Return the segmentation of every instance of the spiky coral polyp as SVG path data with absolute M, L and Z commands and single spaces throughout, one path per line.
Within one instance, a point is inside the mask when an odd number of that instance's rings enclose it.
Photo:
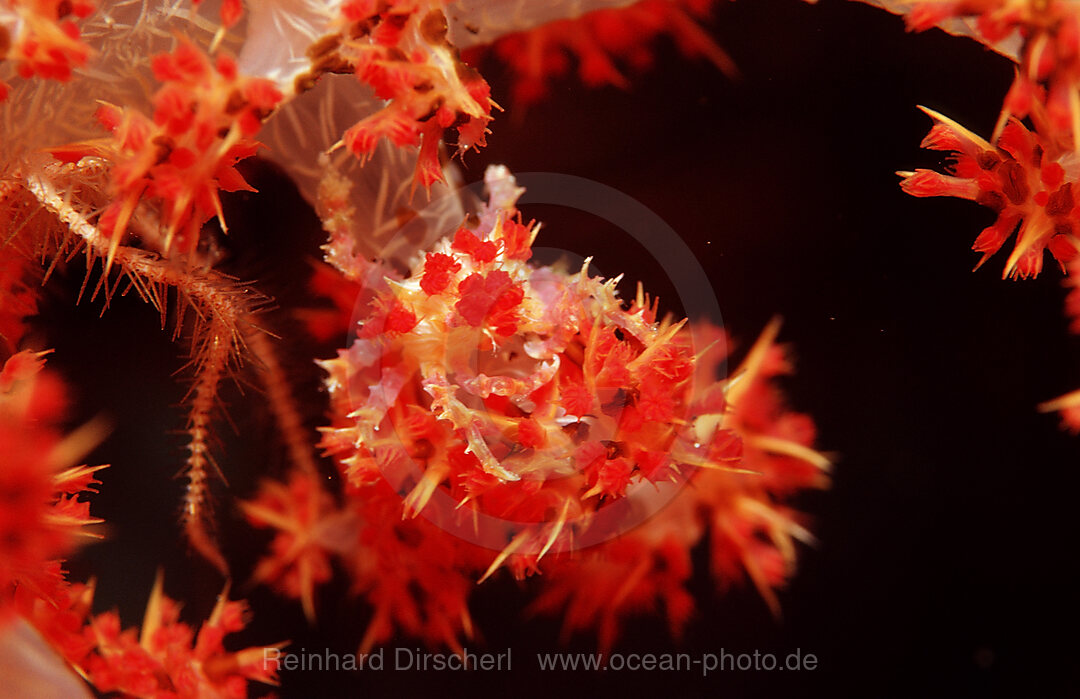
M 1015 119 L 1009 121 L 994 145 L 942 115 L 924 108 L 936 123 L 921 145 L 926 148 L 948 152 L 955 158 L 945 175 L 927 169 L 900 173 L 904 178 L 901 184 L 905 192 L 918 197 L 949 196 L 973 200 L 997 213 L 997 221 L 980 234 L 972 248 L 984 255 L 979 264 L 998 251 L 1015 231 L 1016 244 L 1006 263 L 1003 275 L 1024 278 L 1037 276 L 1042 269 L 1044 251 L 1048 251 L 1063 267 L 1077 256 L 1076 234 L 1080 223 L 1080 212 L 1074 198 L 1073 186 L 1079 174 L 1073 159 Z

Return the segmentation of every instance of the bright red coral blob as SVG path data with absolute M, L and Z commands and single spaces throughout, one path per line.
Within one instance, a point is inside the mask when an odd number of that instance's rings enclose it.
M 513 281 L 509 274 L 501 270 L 494 270 L 485 277 L 479 273 L 475 273 L 464 279 L 458 284 L 458 292 L 460 299 L 455 305 L 455 310 L 467 324 L 473 327 L 489 326 L 499 335 L 506 337 L 515 333 L 517 319 L 516 310 L 525 295 L 522 288 Z
M 461 265 L 450 255 L 439 253 L 428 253 L 425 262 L 425 271 L 420 283 L 421 288 L 429 295 L 434 295 L 442 292 L 449 284 L 454 274 L 461 270 Z

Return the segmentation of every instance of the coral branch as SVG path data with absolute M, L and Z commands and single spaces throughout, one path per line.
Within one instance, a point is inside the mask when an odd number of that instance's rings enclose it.
M 184 473 L 187 479 L 181 522 L 193 548 L 224 574 L 228 575 L 228 568 L 208 529 L 210 496 L 208 480 L 211 468 L 220 475 L 220 471 L 212 460 L 208 442 L 212 426 L 212 418 L 220 383 L 236 350 L 227 329 L 221 324 L 212 321 L 203 341 L 195 371 L 196 378 L 191 393 L 187 430 L 189 437 L 188 452 Z
M 249 327 L 243 336 L 247 346 L 256 361 L 267 396 L 267 404 L 273 414 L 292 463 L 306 474 L 313 477 L 319 472 L 312 446 L 315 434 L 305 429 L 297 403 L 277 356 L 277 352 L 270 337 L 262 331 Z

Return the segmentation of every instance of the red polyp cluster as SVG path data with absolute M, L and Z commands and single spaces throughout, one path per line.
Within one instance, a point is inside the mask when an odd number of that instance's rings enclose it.
M 670 461 L 682 467 L 697 465 L 680 494 L 644 524 L 602 544 L 556 559 L 545 571 L 543 591 L 534 604 L 534 610 L 562 615 L 564 637 L 574 632 L 596 630 L 601 648 L 608 649 L 615 642 L 622 619 L 635 614 L 663 613 L 674 636 L 680 635 L 695 605 L 687 589 L 692 573 L 691 549 L 708 540 L 707 556 L 711 574 L 721 588 L 750 579 L 775 614 L 780 612 L 776 592 L 793 572 L 795 563 L 795 540 L 813 541 L 794 510 L 783 503 L 796 493 L 828 487 L 828 460 L 811 449 L 816 434 L 810 417 L 788 411 L 773 379 L 792 370 L 782 351 L 772 344 L 778 325 L 770 325 L 729 382 L 716 382 L 716 367 L 725 355 L 722 344 L 712 344 L 696 359 L 693 400 L 688 412 L 693 418 L 693 434 L 699 441 L 672 450 Z M 705 327 L 703 335 L 721 337 L 719 330 Z M 706 444 L 704 437 L 712 431 L 717 436 Z
M 1075 209 L 1073 186 L 1080 174 L 1075 152 L 1080 137 L 1080 6 L 1067 0 L 960 0 L 953 2 L 917 2 L 906 12 L 909 29 L 923 30 L 953 18 L 974 19 L 978 38 L 991 46 L 1017 35 L 1021 41 L 1016 76 L 1004 101 L 995 129 L 989 143 L 939 114 L 926 110 L 937 122 L 922 146 L 954 153 L 955 159 L 947 176 L 924 170 L 904 174 L 903 189 L 914 196 L 955 196 L 975 200 L 998 213 L 997 222 L 983 231 L 972 247 L 989 258 L 1017 231 L 1016 245 L 1005 266 L 1004 276 L 1019 278 L 1035 277 L 1041 271 L 1045 249 L 1063 266 L 1077 256 L 1078 243 L 1075 237 L 1080 216 Z M 1029 119 L 1031 130 L 1018 120 Z
M 94 3 L 83 0 L 3 0 L 0 3 L 0 61 L 9 59 L 15 62 L 19 76 L 25 79 L 36 77 L 64 81 L 70 79 L 73 68 L 84 66 L 92 52 L 82 40 L 79 28 L 72 17 L 80 19 L 89 16 L 94 10 Z M 8 88 L 6 83 L 0 82 L 0 100 L 5 98 Z
M 340 532 L 350 527 L 348 517 L 339 514 L 331 496 L 320 488 L 314 478 L 307 474 L 293 473 L 287 486 L 271 481 L 264 482 L 255 501 L 241 503 L 242 508 L 249 521 L 256 527 L 272 527 L 277 531 L 270 547 L 275 554 L 263 560 L 252 576 L 255 581 L 275 586 L 288 596 L 301 600 L 306 616 L 314 618 L 314 587 L 330 579 L 331 573 L 329 556 L 344 538 Z
M 944 174 L 928 170 L 900 173 L 904 178 L 901 184 L 905 192 L 915 196 L 951 196 L 973 200 L 993 210 L 998 220 L 980 234 L 972 248 L 984 254 L 978 265 L 998 251 L 1015 231 L 1016 243 L 1005 265 L 1003 276 L 1026 278 L 1037 276 L 1042 268 L 1045 249 L 1063 266 L 1075 258 L 1078 251 L 1075 235 L 1080 225 L 1080 212 L 1074 199 L 1073 184 L 1080 173 L 1080 166 L 1070 152 L 1062 152 L 1015 119 L 1009 121 L 993 145 L 940 114 L 924 109 L 937 122 L 922 144 L 926 148 L 949 152 L 954 159 Z
M 360 652 L 365 653 L 376 645 L 390 641 L 399 633 L 460 651 L 463 639 L 475 635 L 467 599 L 476 587 L 474 570 L 484 563 L 485 551 L 455 538 L 424 518 L 402 518 L 401 500 L 385 480 L 359 488 L 348 488 L 350 508 L 359 515 L 361 524 L 355 544 L 355 554 L 347 559 L 353 591 L 364 595 L 374 609 L 373 617 L 359 644 Z
M 0 450 L 4 464 L 0 471 L 0 491 L 4 494 L 0 517 L 0 618 L 9 613 L 16 591 L 28 598 L 51 600 L 65 587 L 59 561 L 75 549 L 80 540 L 93 535 L 84 527 L 103 521 L 90 516 L 88 503 L 81 497 L 95 491 L 94 473 L 105 467 L 76 466 L 72 463 L 96 444 L 94 430 L 85 428 L 65 436 L 57 427 L 61 423 L 66 406 L 65 390 L 58 378 L 43 369 L 45 352 L 22 351 L 10 357 L 0 371 Z
M 112 163 L 112 202 L 102 215 L 100 227 L 111 239 L 114 253 L 140 201 L 151 199 L 161 204 L 162 232 L 140 228 L 140 236 L 166 254 L 176 247 L 180 252 L 191 253 L 197 248 L 201 226 L 215 214 L 225 228 L 218 191 L 252 190 L 235 168 L 237 162 L 254 154 L 260 145 L 254 140 L 263 119 L 283 97 L 271 81 L 238 75 L 235 61 L 221 54 L 213 61 L 194 45 L 183 40 L 174 52 L 155 56 L 152 63 L 154 75 L 163 85 L 154 96 L 152 118 L 133 109 L 104 104 L 97 112 L 98 119 L 114 136 L 109 140 L 79 144 L 53 150 L 54 156 L 73 163 L 87 156 L 102 156 Z
M 61 565 L 82 538 L 98 536 L 86 528 L 104 521 L 91 516 L 85 494 L 97 492 L 95 473 L 106 467 L 70 466 L 100 440 L 100 426 L 93 423 L 65 435 L 57 427 L 66 405 L 64 388 L 57 378 L 43 369 L 45 352 L 22 351 L 11 356 L 0 371 L 0 491 L 4 505 L 0 509 L 0 631 L 17 616 L 34 627 L 48 644 L 101 692 L 118 692 L 126 696 L 187 698 L 216 697 L 239 699 L 248 696 L 248 680 L 273 683 L 277 665 L 267 661 L 262 646 L 237 652 L 227 651 L 222 640 L 246 626 L 246 606 L 241 602 L 228 602 L 223 594 L 207 621 L 197 631 L 180 620 L 180 605 L 164 596 L 160 577 L 152 593 L 141 629 L 122 630 L 117 613 L 91 614 L 95 585 L 69 582 Z
M 515 74 L 513 96 L 516 102 L 526 104 L 536 102 L 547 95 L 549 80 L 565 77 L 575 66 L 582 83 L 591 87 L 610 85 L 625 88 L 630 84 L 624 73 L 627 69 L 642 70 L 651 66 L 654 59 L 650 43 L 664 35 L 670 36 L 684 53 L 691 56 L 705 56 L 730 76 L 737 73 L 734 62 L 696 22 L 708 16 L 716 0 L 641 0 L 629 6 L 594 10 L 574 19 L 558 20 L 527 31 L 514 33 L 500 38 L 492 47 L 495 54 L 509 65 Z
M 340 143 L 361 159 L 369 158 L 380 139 L 386 138 L 397 146 L 420 146 L 414 182 L 426 188 L 443 179 L 438 142 L 456 132 L 455 144 L 458 153 L 484 146 L 493 106 L 488 85 L 480 75 L 461 60 L 457 49 L 447 39 L 447 22 L 440 2 L 428 0 L 395 0 L 377 3 L 373 0 L 351 0 L 341 5 L 341 32 L 328 37 L 310 50 L 316 71 L 353 72 L 359 80 L 373 87 L 377 97 L 389 104 L 347 129 Z
M 972 248 L 984 254 L 980 265 L 1016 232 L 1016 244 L 1006 263 L 1003 277 L 1034 278 L 1041 270 L 1046 249 L 1067 273 L 1074 276 L 1078 270 L 1080 211 L 1076 202 L 1080 165 L 1077 155 L 1080 147 L 1080 4 L 1069 0 L 958 0 L 947 2 L 922 1 L 905 8 L 909 29 L 922 30 L 954 18 L 974 19 L 977 38 L 1009 55 L 1009 39 L 1020 39 L 1015 78 L 1003 102 L 993 135 L 988 143 L 947 118 L 925 109 L 937 122 L 922 146 L 952 153 L 955 159 L 945 175 L 926 170 L 900 173 L 904 190 L 916 196 L 955 196 L 974 200 L 997 213 L 997 220 L 980 234 Z M 1039 405 L 1042 411 L 1060 411 L 1064 426 L 1074 431 L 1080 430 L 1080 390 Z M 1075 320 L 1080 303 L 1074 280 L 1069 282 L 1073 289 L 1066 303 L 1066 313 Z M 1025 119 L 1031 126 L 1031 130 L 1018 120 Z
M 575 274 L 527 264 L 535 228 L 516 219 L 516 210 L 490 207 L 485 218 L 466 225 L 427 254 L 409 279 L 388 283 L 370 307 L 353 347 L 339 359 L 325 364 L 341 389 L 336 398 L 361 413 L 348 429 L 374 462 L 411 458 L 428 449 L 426 477 L 406 500 L 414 513 L 426 505 L 432 485 L 448 479 L 461 496 L 483 509 L 489 502 L 505 518 L 531 512 L 530 499 L 550 494 L 557 510 L 582 511 L 590 498 L 622 496 L 631 478 L 641 480 L 636 461 L 666 451 L 676 434 L 670 423 L 685 410 L 694 353 L 681 323 L 655 323 L 654 310 L 643 297 L 628 309 L 616 298 L 615 283 L 589 277 L 586 268 Z M 648 468 L 653 478 L 667 478 L 662 469 Z M 414 411 L 426 405 L 424 420 Z
M 633 533 L 585 553 L 577 561 L 559 559 L 547 574 L 544 589 L 532 606 L 535 611 L 560 615 L 563 619 L 563 642 L 574 632 L 595 630 L 600 648 L 608 651 L 617 639 L 621 617 L 636 613 L 661 614 L 666 617 L 671 634 L 676 637 L 681 634 L 694 609 L 694 599 L 685 587 L 693 572 L 690 549 L 686 542 L 700 536 L 702 530 L 688 517 L 679 524 L 688 528 L 685 532 L 667 531 L 650 525 L 648 533 Z
M 53 605 L 34 604 L 25 606 L 26 617 L 81 675 L 88 679 L 98 691 L 125 696 L 186 699 L 213 697 L 240 699 L 249 696 L 249 682 L 275 683 L 277 667 L 271 647 L 254 647 L 234 652 L 225 649 L 224 637 L 242 630 L 247 624 L 247 608 L 244 602 L 227 600 L 227 591 L 221 595 L 209 617 L 197 630 L 180 619 L 181 606 L 163 594 L 162 579 L 159 575 L 149 599 L 141 628 L 135 627 L 123 630 L 117 612 L 90 615 L 94 585 L 72 585 Z

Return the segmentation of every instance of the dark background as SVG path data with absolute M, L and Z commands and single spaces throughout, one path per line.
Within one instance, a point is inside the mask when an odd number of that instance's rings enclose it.
M 513 650 L 513 673 L 296 673 L 283 677 L 282 696 L 419 696 L 421 692 L 542 695 L 805 696 L 1077 695 L 1077 611 L 1075 551 L 1079 443 L 1034 405 L 1080 386 L 1080 347 L 1062 315 L 1063 275 L 1051 265 L 1035 282 L 1001 281 L 1004 253 L 975 273 L 971 242 L 992 216 L 968 201 L 912 199 L 901 193 L 893 170 L 940 166 L 941 158 L 917 147 L 931 122 L 914 107 L 924 103 L 987 136 L 1011 78 L 1010 63 L 970 40 L 904 32 L 902 20 L 865 5 L 829 0 L 813 6 L 792 0 L 747 0 L 718 7 L 710 31 L 738 62 L 743 78 L 732 82 L 703 61 L 683 59 L 670 43 L 659 43 L 655 70 L 632 76 L 633 90 L 584 89 L 575 81 L 556 82 L 549 101 L 520 112 L 511 102 L 506 74 L 493 62 L 481 67 L 507 112 L 495 121 L 487 150 L 466 157 L 467 180 L 478 179 L 487 163 L 505 162 L 515 170 L 575 174 L 615 187 L 653 210 L 680 234 L 709 273 L 729 331 L 746 347 L 775 313 L 785 318 L 781 338 L 795 350 L 799 372 L 785 384 L 793 405 L 818 421 L 820 447 L 838 455 L 833 488 L 801 499 L 821 544 L 801 551 L 800 571 L 780 597 L 784 616 L 775 620 L 752 589 L 719 593 L 703 571 L 692 581 L 700 609 L 680 644 L 653 618 L 628 623 L 616 652 L 813 652 L 820 664 L 813 672 L 621 672 L 538 673 L 533 654 L 560 650 L 557 620 L 521 618 L 530 593 L 505 578 L 486 583 L 472 599 L 482 639 L 473 650 Z M 119 607 L 125 624 L 137 624 L 157 566 L 165 568 L 167 594 L 184 599 L 192 622 L 204 618 L 223 582 L 206 564 L 186 556 L 175 525 L 183 483 L 173 477 L 182 462 L 183 382 L 169 375 L 183 365 L 182 345 L 172 345 L 153 311 L 128 297 L 99 319 L 100 303 L 71 302 L 83 275 L 76 264 L 50 288 L 42 323 L 77 394 L 79 417 L 110 414 L 117 428 L 90 461 L 112 463 L 93 510 L 111 521 L 110 538 L 70 563 L 74 579 L 98 576 L 97 610 Z M 319 224 L 272 171 L 256 168 L 252 175 L 262 195 L 230 198 L 232 271 L 278 291 L 287 310 L 300 292 L 278 286 L 318 244 Z M 298 609 L 260 588 L 247 588 L 239 572 L 236 593 L 251 600 L 256 616 L 239 645 L 291 640 L 299 647 L 353 652 L 367 622 L 368 610 L 337 583 L 320 592 L 318 625 L 309 629 Z M 548 222 L 539 244 L 595 257 L 602 272 L 626 272 L 625 295 L 642 279 L 667 308 L 680 311 L 669 280 L 644 251 L 595 219 L 550 206 L 524 212 Z M 273 427 L 259 411 L 257 390 L 228 388 L 225 397 L 243 440 L 224 428 L 219 454 L 234 495 L 250 493 L 257 473 L 281 473 L 279 450 L 250 451 L 250 442 L 272 444 Z M 264 545 L 222 504 L 224 546 L 243 572 Z M 316 425 L 320 409 L 310 349 L 300 344 L 294 370 Z M 592 652 L 595 639 L 579 636 L 568 649 Z

